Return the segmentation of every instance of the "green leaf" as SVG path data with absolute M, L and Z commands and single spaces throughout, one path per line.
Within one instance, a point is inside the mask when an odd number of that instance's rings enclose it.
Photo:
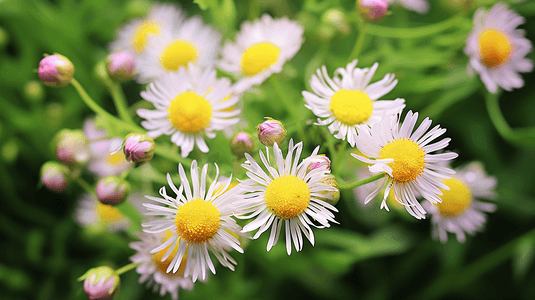
M 521 240 L 517 243 L 513 258 L 513 273 L 516 280 L 520 280 L 524 279 L 528 272 L 530 268 L 533 264 L 535 256 L 535 240 L 528 237 Z
M 216 0 L 194 0 L 193 2 L 199 5 L 199 7 L 203 10 L 205 10 L 209 8 L 213 9 L 217 9 L 218 5 L 218 1 Z

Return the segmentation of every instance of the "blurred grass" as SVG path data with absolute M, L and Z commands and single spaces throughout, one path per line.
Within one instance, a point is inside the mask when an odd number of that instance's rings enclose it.
M 197 283 L 193 291 L 180 291 L 180 299 L 235 299 L 324 298 L 355 299 L 449 298 L 535 299 L 534 243 L 535 189 L 533 182 L 535 151 L 532 147 L 514 147 L 500 137 L 487 116 L 480 79 L 467 77 L 465 69 L 467 59 L 462 52 L 466 36 L 470 30 L 472 10 L 453 26 L 439 33 L 415 39 L 404 39 L 367 35 L 359 60 L 359 66 L 368 66 L 377 60 L 380 64 L 376 79 L 392 71 L 400 81 L 390 96 L 406 98 L 408 109 L 420 110 L 422 120 L 427 115 L 447 129 L 452 140 L 450 148 L 460 154 L 456 166 L 476 159 L 483 162 L 488 172 L 499 179 L 498 211 L 490 215 L 486 231 L 460 245 L 452 239 L 444 245 L 431 240 L 429 222 L 412 220 L 396 212 L 378 211 L 378 204 L 369 211 L 355 205 L 351 191 L 343 192 L 337 216 L 340 226 L 316 231 L 316 246 L 305 245 L 303 252 L 286 256 L 282 241 L 269 252 L 265 251 L 267 236 L 251 242 L 244 255 L 232 254 L 239 261 L 235 272 L 222 268 L 205 283 Z M 85 299 L 81 284 L 75 280 L 88 269 L 100 264 L 125 265 L 133 251 L 128 248 L 129 236 L 105 234 L 96 236 L 86 233 L 74 222 L 72 217 L 81 189 L 74 185 L 64 194 L 54 194 L 38 186 L 40 165 L 55 158 L 48 142 L 60 128 L 80 128 L 84 119 L 92 114 L 71 87 L 60 89 L 44 88 L 44 98 L 31 98 L 24 93 L 27 82 L 36 80 L 35 70 L 43 54 L 57 52 L 67 56 L 76 66 L 76 77 L 92 97 L 110 112 L 116 113 L 107 91 L 92 75 L 94 66 L 107 55 L 107 43 L 114 39 L 115 30 L 148 5 L 143 1 L 71 0 L 0 0 L 0 82 L 0 242 L 0 288 L 3 299 Z M 305 24 L 306 43 L 280 76 L 288 95 L 298 103 L 302 100 L 300 91 L 309 90 L 308 81 L 316 68 L 325 64 L 330 72 L 345 65 L 358 33 L 352 0 L 315 1 L 239 1 L 235 2 L 237 23 L 265 12 L 278 16 L 286 15 Z M 267 82 L 257 92 L 243 96 L 244 112 L 251 133 L 265 115 L 283 119 L 292 137 L 297 137 L 297 123 L 313 118 L 309 110 L 299 107 L 300 120 L 293 120 L 283 107 L 272 106 L 270 100 L 276 94 Z M 523 75 L 527 87 L 502 95 L 500 103 L 505 118 L 513 128 L 535 126 L 533 92 L 529 85 L 535 78 L 531 72 Z M 456 12 L 445 10 L 444 1 L 430 1 L 432 9 L 428 15 L 418 15 L 394 6 L 392 15 L 380 23 L 380 27 L 409 28 L 434 24 L 452 18 Z M 121 291 L 115 299 L 159 299 L 157 295 L 137 284 L 138 276 L 134 271 L 122 276 Z M 322 14 L 331 7 L 347 11 L 349 32 L 326 36 Z M 513 5 L 528 20 L 522 27 L 531 41 L 535 36 L 535 4 L 528 2 Z M 191 14 L 201 14 L 206 22 L 218 25 L 224 23 L 213 10 L 203 11 L 191 1 L 181 1 L 182 7 Z M 306 126 L 309 152 L 321 140 L 322 130 L 315 126 Z M 140 87 L 130 82 L 124 86 L 130 104 L 138 103 Z M 218 154 L 223 169 L 231 170 L 230 152 L 226 148 Z M 354 178 L 354 165 L 349 161 L 340 172 L 345 178 Z M 215 147 L 228 143 L 221 135 L 209 144 Z M 226 36 L 238 28 L 227 25 Z M 491 6 L 496 1 L 478 1 Z M 323 144 L 322 152 L 332 155 Z M 207 154 L 206 161 L 215 157 Z

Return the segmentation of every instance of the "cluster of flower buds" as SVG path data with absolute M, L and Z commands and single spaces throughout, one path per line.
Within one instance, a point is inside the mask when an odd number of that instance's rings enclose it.
M 123 143 L 122 148 L 126 159 L 137 167 L 152 159 L 154 155 L 155 149 L 155 144 L 154 140 L 145 134 L 132 133 L 127 135 Z
M 60 162 L 66 165 L 82 165 L 87 163 L 89 159 L 89 155 L 88 142 L 82 130 L 63 129 L 55 136 L 53 144 L 56 146 L 56 156 Z
M 236 157 L 240 158 L 244 157 L 244 154 L 247 153 L 251 154 L 253 150 L 254 146 L 252 136 L 245 132 L 237 132 L 232 138 L 230 144 L 231 151 Z
M 134 55 L 127 51 L 123 51 L 111 54 L 107 58 L 107 68 L 108 74 L 111 79 L 116 82 L 124 82 L 133 79 L 135 72 L 135 63 L 136 61 Z
M 83 275 L 78 280 L 84 280 L 84 291 L 87 295 L 90 300 L 111 300 L 115 295 L 119 289 L 120 283 L 120 279 L 114 270 L 110 268 L 105 266 L 94 268 L 89 270 Z
M 55 54 L 53 55 L 49 55 L 43 58 L 40 62 L 38 70 L 38 75 L 40 79 L 45 85 L 55 87 L 63 87 L 67 85 L 72 81 L 75 69 L 74 70 L 74 66 L 70 60 L 64 56 L 59 54 Z
M 286 136 L 287 132 L 281 122 L 267 117 L 267 120 L 257 126 L 258 136 L 259 140 L 265 145 L 271 148 L 275 143 L 279 144 L 283 141 Z
M 387 15 L 388 3 L 386 0 L 358 0 L 356 5 L 358 10 L 361 15 L 366 21 L 373 22 L 378 22 L 382 20 Z
M 111 205 L 116 205 L 124 201 L 127 197 L 130 191 L 130 184 L 125 180 L 117 176 L 108 176 L 99 180 L 96 186 L 96 195 L 100 202 L 104 204 Z
M 68 167 L 58 162 L 51 161 L 45 163 L 41 168 L 41 183 L 49 189 L 55 192 L 62 192 L 66 190 L 68 186 L 69 182 L 70 171 Z

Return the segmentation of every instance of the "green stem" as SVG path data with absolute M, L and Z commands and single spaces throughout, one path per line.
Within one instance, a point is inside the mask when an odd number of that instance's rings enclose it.
M 251 0 L 249 1 L 248 14 L 248 20 L 250 21 L 254 21 L 254 20 L 259 18 L 260 14 L 260 7 L 259 0 Z
M 429 25 L 411 28 L 395 28 L 382 26 L 374 24 L 368 24 L 368 32 L 369 34 L 382 37 L 408 39 L 415 38 L 419 38 L 437 34 L 451 27 L 458 25 L 460 19 L 462 19 L 464 15 L 464 12 L 462 12 L 444 21 Z
M 79 177 L 78 176 L 75 180 L 85 191 L 93 195 L 96 195 L 94 187 L 87 183 L 86 181 Z
M 120 120 L 105 110 L 100 106 L 90 97 L 77 80 L 73 78 L 71 83 L 75 88 L 84 102 L 85 102 L 87 106 L 97 114 L 102 116 L 106 118 L 106 120 L 110 122 L 119 129 L 126 131 L 135 132 L 145 132 L 144 129 L 134 124 L 130 124 Z
M 339 189 L 352 189 L 359 186 L 375 181 L 379 179 L 384 178 L 385 174 L 384 173 L 380 173 L 366 179 L 350 183 L 340 183 L 339 185 Z M 339 182 L 341 182 L 341 180 L 339 178 L 335 179 Z
M 278 80 L 276 75 L 272 75 L 270 79 L 272 85 L 276 91 L 283 103 L 283 104 L 292 116 L 293 120 L 297 125 L 300 138 L 305 144 L 307 143 L 305 134 L 304 129 L 302 125 L 301 118 L 297 111 L 297 107 L 294 103 L 290 97 L 289 98 Z
M 334 160 L 332 169 L 335 170 L 336 173 L 338 173 L 338 168 L 340 164 L 343 159 L 347 145 L 348 144 L 347 141 L 343 140 L 341 145 Z
M 488 113 L 491 120 L 494 126 L 500 135 L 506 139 L 509 139 L 509 136 L 514 132 L 508 124 L 503 115 L 499 106 L 499 94 L 492 94 L 486 91 L 485 96 L 485 101 L 487 108 Z
M 361 28 L 358 39 L 357 39 L 353 49 L 348 59 L 350 61 L 358 57 L 358 55 L 363 45 L 364 40 L 366 33 L 367 25 L 368 23 L 366 22 L 365 21 L 361 27 Z
M 129 264 L 124 266 L 119 269 L 115 270 L 115 273 L 118 275 L 120 275 L 135 268 L 141 264 L 142 263 L 131 263 Z
M 110 82 L 108 85 L 110 92 L 119 116 L 123 121 L 130 123 L 135 124 L 128 110 L 126 99 L 120 84 L 114 82 Z
M 188 158 L 184 158 L 177 153 L 178 152 L 166 146 L 157 144 L 155 148 L 155 154 L 172 161 L 176 163 L 180 163 L 184 165 L 189 167 L 191 164 L 192 160 Z

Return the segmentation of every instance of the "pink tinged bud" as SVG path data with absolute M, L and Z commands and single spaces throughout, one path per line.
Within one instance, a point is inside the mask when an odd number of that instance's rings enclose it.
M 44 57 L 40 62 L 38 71 L 38 75 L 40 79 L 45 85 L 55 87 L 62 87 L 68 85 L 72 81 L 75 69 L 72 63 L 69 59 L 62 55 L 58 54 L 55 54 Z
M 88 142 L 82 130 L 77 130 L 63 129 L 56 135 L 54 139 L 56 147 L 56 155 L 59 161 L 67 165 L 73 165 L 78 164 L 83 165 L 89 161 L 90 155 L 88 146 Z
M 340 191 L 339 191 L 337 182 L 335 181 L 335 177 L 331 175 L 330 175 L 319 181 L 321 182 L 328 185 L 336 190 L 324 190 L 319 193 L 325 197 L 319 197 L 317 198 L 328 203 L 334 206 L 335 205 L 337 204 L 340 198 Z
M 388 7 L 388 2 L 385 0 L 357 0 L 357 8 L 362 17 L 366 20 L 372 22 L 378 22 L 382 20 L 386 16 Z
M 110 77 L 113 81 L 118 82 L 122 82 L 131 80 L 134 76 L 135 70 L 135 57 L 130 52 L 126 51 L 122 51 L 120 52 L 111 54 L 107 58 L 107 70 Z
M 123 149 L 125 156 L 126 160 L 135 164 L 135 167 L 137 167 L 148 161 L 149 161 L 153 158 L 155 150 L 155 144 L 154 140 L 145 134 L 133 134 L 128 134 L 123 143 Z
M 129 193 L 130 189 L 130 184 L 123 179 L 117 176 L 108 176 L 99 180 L 96 186 L 96 195 L 100 202 L 104 204 L 111 205 L 116 205 L 120 203 L 125 200 Z
M 323 155 L 315 155 L 317 156 L 310 157 L 310 162 L 311 162 L 307 168 L 308 172 L 309 171 L 320 168 L 324 169 L 329 172 L 330 172 L 330 168 L 331 162 L 329 158 L 327 156 Z
M 41 181 L 48 189 L 58 193 L 62 192 L 66 190 L 68 186 L 69 176 L 69 169 L 65 166 L 58 162 L 46 162 L 41 169 Z
M 287 132 L 280 121 L 269 119 L 257 126 L 258 136 L 259 140 L 265 145 L 271 147 L 275 143 L 279 144 L 283 141 L 286 136 Z
M 84 292 L 86 293 L 90 300 L 111 300 L 119 289 L 120 279 L 113 269 L 104 266 L 100 267 L 91 269 L 84 274 L 80 279 L 80 280 L 84 279 Z
M 236 156 L 239 158 L 243 157 L 245 153 L 247 153 L 251 154 L 253 150 L 254 146 L 254 144 L 251 135 L 245 132 L 237 132 L 233 137 L 230 144 L 231 152 Z

